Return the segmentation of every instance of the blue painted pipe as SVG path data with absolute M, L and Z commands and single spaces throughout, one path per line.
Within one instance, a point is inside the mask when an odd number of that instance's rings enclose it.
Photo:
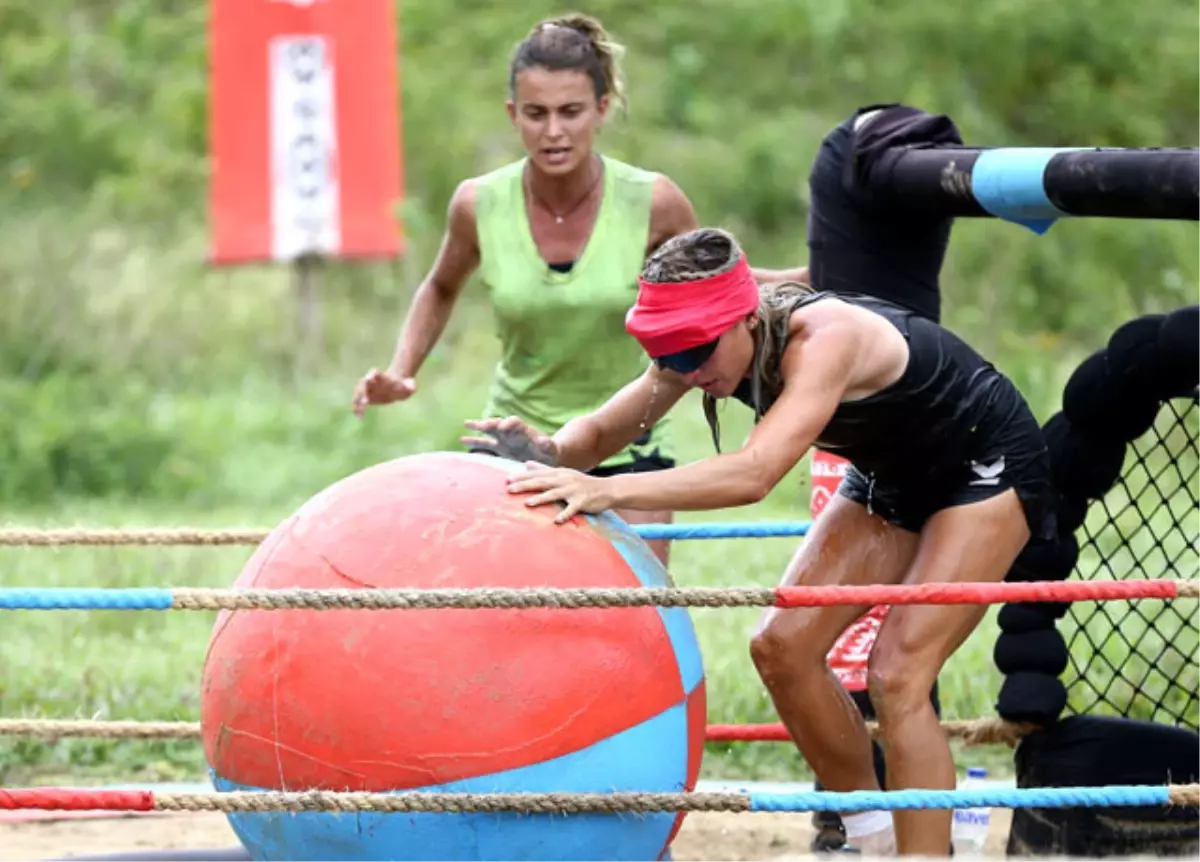
M 976 147 L 940 146 L 924 148 L 895 147 L 881 155 L 858 181 L 898 210 L 938 217 L 995 217 L 1023 225 L 1041 235 L 1056 220 L 1063 217 L 1092 217 L 1200 221 L 1200 148 Z

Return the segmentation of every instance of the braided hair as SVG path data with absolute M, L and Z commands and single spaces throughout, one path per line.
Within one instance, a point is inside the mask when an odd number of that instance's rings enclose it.
M 670 238 L 651 254 L 643 266 L 641 277 L 645 281 L 662 284 L 691 282 L 724 273 L 736 266 L 745 255 L 733 235 L 719 228 L 701 228 Z M 751 329 L 754 347 L 750 379 L 751 397 L 756 423 L 765 413 L 763 389 L 778 390 L 782 385 L 778 357 L 786 341 L 790 315 L 797 298 L 815 293 L 809 286 L 796 282 L 783 282 L 759 287 L 758 325 Z M 720 430 L 715 397 L 705 392 L 703 399 L 703 410 L 716 450 L 720 452 Z

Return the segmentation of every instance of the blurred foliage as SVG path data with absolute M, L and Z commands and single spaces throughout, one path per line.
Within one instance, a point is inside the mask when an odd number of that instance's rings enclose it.
M 377 424 L 346 425 L 341 411 L 358 373 L 389 358 L 400 317 L 437 244 L 447 201 L 458 181 L 520 155 L 503 110 L 509 51 L 537 19 L 569 8 L 553 3 L 492 4 L 472 0 L 399 2 L 406 200 L 396 208 L 411 243 L 406 259 L 393 265 L 331 264 L 323 273 L 320 359 L 297 376 L 297 308 L 286 268 L 268 266 L 216 271 L 206 269 L 207 4 L 177 0 L 0 0 L 0 214 L 0 401 L 6 468 L 0 494 L 9 503 L 61 494 L 237 495 L 251 483 L 214 484 L 233 446 L 253 452 L 272 434 L 307 440 L 314 458 L 340 453 L 321 477 L 381 458 L 382 443 L 453 445 L 458 413 L 482 403 L 492 346 L 484 297 L 473 291 L 422 379 L 425 404 L 452 388 L 454 405 Z M 879 0 L 764 0 L 639 3 L 605 0 L 573 7 L 599 16 L 626 49 L 632 109 L 602 133 L 605 151 L 672 176 L 692 198 L 702 221 L 733 228 L 763 266 L 803 263 L 808 169 L 821 136 L 860 104 L 901 100 L 953 116 L 970 143 L 1022 145 L 1195 146 L 1198 132 L 1197 23 L 1194 3 L 1172 0 L 1130 4 L 1096 1 L 984 0 L 971 4 L 901 4 Z M 1195 301 L 1198 245 L 1195 224 L 1086 220 L 1062 222 L 1043 238 L 1008 223 L 978 220 L 958 224 L 944 277 L 946 319 L 1014 377 L 1043 417 L 1055 407 L 1065 374 L 1125 319 Z M 277 495 L 290 499 L 313 489 L 281 469 Z

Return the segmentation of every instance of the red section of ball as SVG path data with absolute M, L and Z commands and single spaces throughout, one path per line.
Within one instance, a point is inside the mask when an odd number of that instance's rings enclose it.
M 302 610 L 222 612 L 217 620 L 203 674 L 202 717 L 204 748 L 209 764 L 225 779 L 256 787 L 382 791 L 436 784 L 536 763 L 586 747 L 683 701 L 682 681 L 667 633 L 655 607 L 587 610 Z M 638 587 L 638 578 L 602 532 L 580 517 L 565 525 L 554 524 L 555 507 L 528 508 L 504 487 L 510 467 L 486 457 L 436 453 L 398 459 L 355 474 L 320 493 L 274 531 L 249 560 L 235 586 L 265 588 Z

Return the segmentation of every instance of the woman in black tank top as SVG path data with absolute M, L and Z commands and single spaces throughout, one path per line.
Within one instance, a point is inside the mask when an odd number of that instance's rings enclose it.
M 654 360 L 645 373 L 593 414 L 576 420 L 549 437 L 513 418 L 466 423 L 486 435 L 464 440 L 499 454 L 542 463 L 508 482 L 511 493 L 527 494 L 528 506 L 561 503 L 557 521 L 619 507 L 708 510 L 757 503 L 815 446 L 840 453 L 854 465 L 789 565 L 783 584 L 810 585 L 1001 581 L 1031 535 L 1049 535 L 1053 510 L 1049 463 L 1038 423 L 1013 384 L 970 347 L 934 322 L 884 300 L 845 293 L 830 296 L 797 284 L 758 288 L 733 237 L 719 230 L 701 229 L 670 240 L 646 261 L 638 301 L 626 323 Z M 826 665 L 825 655 L 840 633 L 867 607 L 768 609 L 751 641 L 752 657 L 784 724 L 825 788 L 836 791 L 879 789 L 863 718 Z M 984 605 L 893 606 L 878 635 L 867 676 L 888 764 L 889 788 L 955 788 L 956 772 L 948 743 L 930 702 L 929 691 L 941 668 L 985 616 Z M 741 449 L 661 472 L 600 478 L 583 473 L 659 419 L 691 388 L 703 388 L 705 409 L 719 450 L 715 401 L 731 396 L 753 409 L 757 425 Z M 950 845 L 951 811 L 917 810 L 856 816 L 851 841 L 867 853 L 899 852 L 943 856 Z
M 913 148 L 964 144 L 952 119 L 903 104 L 876 104 L 859 108 L 822 138 L 808 178 L 809 200 L 807 227 L 809 282 L 824 291 L 870 294 L 909 309 L 934 322 L 940 322 L 941 305 L 940 274 L 954 221 L 952 217 L 921 211 L 881 189 L 880 177 L 886 177 L 896 156 Z M 827 662 L 867 721 L 877 718 L 866 685 L 865 659 L 890 608 L 878 605 L 850 625 L 831 648 Z M 851 467 L 843 457 L 830 451 L 815 450 L 809 458 L 810 515 L 814 520 L 820 516 L 839 480 Z M 836 812 L 813 812 L 812 820 L 815 831 L 810 847 L 815 852 L 837 849 L 846 844 L 846 826 Z M 877 741 L 872 744 L 877 779 L 883 784 L 886 778 L 886 763 Z M 941 716 L 937 681 L 929 692 L 933 709 Z M 818 779 L 814 789 L 824 789 Z

